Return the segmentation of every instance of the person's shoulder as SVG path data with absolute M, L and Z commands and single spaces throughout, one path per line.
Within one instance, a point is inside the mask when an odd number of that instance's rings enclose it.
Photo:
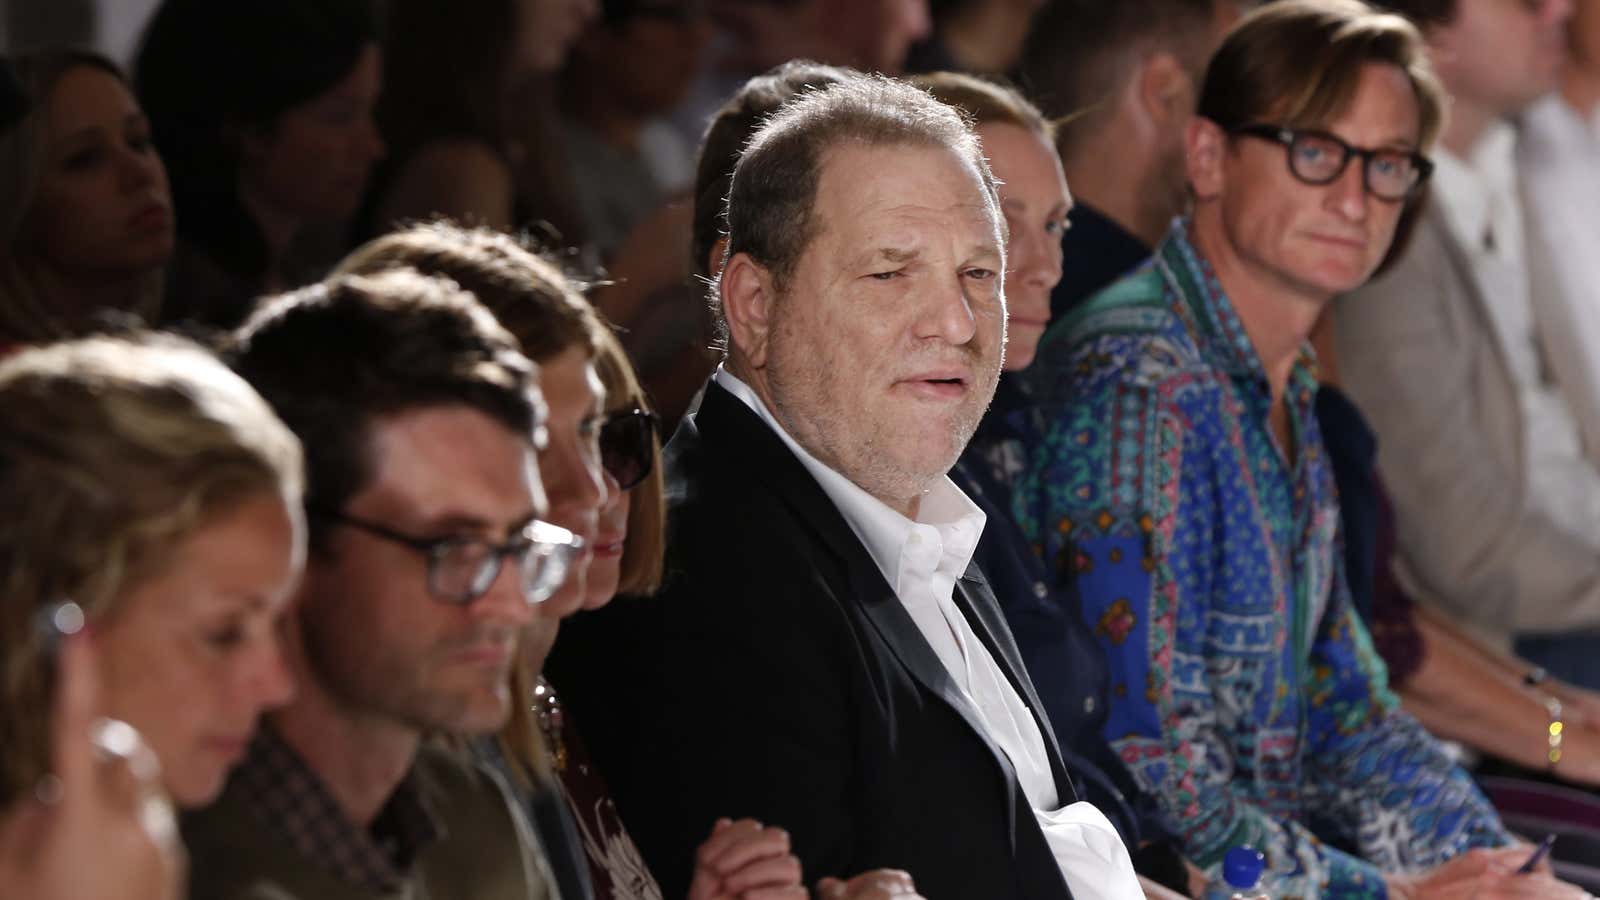
M 419 789 L 428 794 L 446 799 L 470 796 L 490 799 L 490 806 L 499 807 L 503 799 L 510 796 L 509 789 L 495 772 L 474 757 L 470 752 L 433 741 L 426 741 L 420 746 L 413 764 L 413 773 L 418 782 Z
M 193 900 L 305 900 L 321 896 L 339 896 L 341 885 L 294 852 L 275 832 L 264 828 L 258 810 L 252 809 L 243 792 L 232 783 L 211 806 L 184 813 L 181 820 L 182 837 L 189 858 L 188 895 Z
M 490 182 L 510 187 L 512 171 L 506 156 L 489 142 L 480 138 L 462 135 L 436 138 L 421 145 L 404 162 L 406 172 L 458 179 L 464 178 L 477 183 Z
M 509 161 L 501 150 L 484 139 L 470 136 L 447 136 L 434 139 L 418 147 L 398 163 L 379 210 L 379 220 L 387 222 L 440 214 L 494 227 L 509 226 L 511 199 L 515 191 L 515 177 Z
M 1144 390 L 1159 394 L 1174 381 L 1189 381 L 1211 369 L 1186 320 L 1177 311 L 1180 302 L 1157 265 L 1148 264 L 1099 292 L 1050 329 L 1039 349 L 1036 382 L 1049 386 L 1042 399 L 1049 401 L 1077 398 L 1110 388 Z
M 544 897 L 552 887 L 547 861 L 510 788 L 497 773 L 465 749 L 438 740 L 425 742 L 416 754 L 411 777 L 429 813 L 439 829 L 439 838 L 424 850 L 418 862 L 420 882 L 426 884 L 429 895 L 468 898 L 510 897 Z

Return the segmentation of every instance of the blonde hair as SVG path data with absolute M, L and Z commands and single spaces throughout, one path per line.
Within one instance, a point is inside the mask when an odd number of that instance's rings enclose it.
M 290 514 L 298 516 L 303 479 L 300 444 L 251 388 L 209 353 L 178 337 L 147 335 L 122 338 L 96 337 L 21 352 L 0 365 L 0 529 L 0 705 L 0 809 L 45 773 L 48 757 L 49 666 L 34 622 L 40 609 L 70 597 L 94 619 L 115 613 L 119 597 L 165 569 L 177 544 L 225 509 L 267 490 L 283 497 Z
M 12 67 L 29 109 L 9 131 L 0 132 L 0 341 L 41 343 L 73 336 L 75 326 L 62 320 L 51 273 L 38 261 L 27 230 L 47 157 L 48 101 L 58 82 L 67 72 L 84 67 L 98 69 L 127 84 L 126 78 L 113 62 L 99 54 L 78 50 L 54 50 L 22 55 L 14 59 Z M 162 273 L 158 270 L 149 274 L 126 311 L 150 322 L 160 310 Z
M 1055 124 L 1046 119 L 1040 110 L 1018 90 L 1005 84 L 965 73 L 942 71 L 915 76 L 910 79 L 911 83 L 930 93 L 934 98 L 960 111 L 969 118 L 975 128 L 987 124 L 1007 124 L 1016 126 L 1036 135 L 1053 147 L 1055 142 Z

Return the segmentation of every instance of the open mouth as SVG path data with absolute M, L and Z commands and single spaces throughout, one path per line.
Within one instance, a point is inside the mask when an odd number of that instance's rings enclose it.
M 932 400 L 947 400 L 961 398 L 966 394 L 970 386 L 970 379 L 960 375 L 939 373 L 931 376 L 916 377 L 904 380 L 900 383 L 915 396 Z

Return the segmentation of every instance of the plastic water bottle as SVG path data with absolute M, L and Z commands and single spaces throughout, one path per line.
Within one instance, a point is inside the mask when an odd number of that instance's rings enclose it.
M 1213 882 L 1206 892 L 1206 900 L 1271 900 L 1264 881 L 1265 859 L 1262 853 L 1247 845 L 1240 845 L 1229 850 L 1223 860 L 1221 881 Z

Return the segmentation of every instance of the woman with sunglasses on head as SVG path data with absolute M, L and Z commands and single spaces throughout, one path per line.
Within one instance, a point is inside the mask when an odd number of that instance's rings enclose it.
M 172 337 L 92 338 L 24 351 L 0 364 L 0 550 L 0 784 L 0 897 L 161 898 L 175 896 L 171 876 L 182 873 L 170 803 L 195 808 L 214 799 L 264 711 L 285 702 L 293 692 L 274 628 L 303 562 L 305 531 L 299 514 L 302 470 L 299 444 L 253 390 L 205 351 Z M 93 738 L 101 758 L 92 760 L 84 746 Z

